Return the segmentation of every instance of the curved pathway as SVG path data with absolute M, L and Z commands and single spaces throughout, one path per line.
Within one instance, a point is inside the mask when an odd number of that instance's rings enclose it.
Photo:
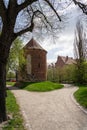
M 77 106 L 73 101 L 71 97 L 72 93 L 73 93 L 78 89 L 75 87 L 65 86 L 65 87 L 59 90 L 57 90 L 49 92 L 30 92 L 23 90 L 18 90 L 16 89 L 12 90 L 16 98 L 21 110 L 24 117 L 25 123 L 27 130 L 87 130 L 87 115 L 81 111 L 81 109 L 77 107 Z

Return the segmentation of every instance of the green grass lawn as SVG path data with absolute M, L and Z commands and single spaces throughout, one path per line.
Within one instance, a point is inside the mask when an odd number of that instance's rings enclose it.
M 84 107 L 87 108 L 87 86 L 80 86 L 78 90 L 74 93 L 74 95 L 78 103 Z
M 21 88 L 29 91 L 35 91 L 42 92 L 51 91 L 57 89 L 59 89 L 63 87 L 63 85 L 55 83 L 49 81 L 45 81 L 45 82 L 34 83 L 30 83 L 26 82 L 21 85 Z
M 11 94 L 10 90 L 7 91 L 8 97 L 7 95 L 6 101 L 7 113 L 8 115 L 12 115 L 12 119 L 8 120 L 8 122 L 3 128 L 3 130 L 25 130 L 23 124 L 23 119 L 20 113 L 19 107 L 17 103 L 16 104 L 16 100 L 12 93 Z
M 6 82 L 6 85 L 14 86 L 16 82 Z

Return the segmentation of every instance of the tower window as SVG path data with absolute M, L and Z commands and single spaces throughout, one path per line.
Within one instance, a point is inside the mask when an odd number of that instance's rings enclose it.
M 41 65 L 39 64 L 41 63 L 38 63 L 38 67 L 39 69 Z

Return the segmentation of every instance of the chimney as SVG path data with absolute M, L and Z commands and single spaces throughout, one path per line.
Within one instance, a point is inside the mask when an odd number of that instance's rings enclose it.
M 66 56 L 66 58 L 65 62 L 67 62 L 68 58 L 68 56 Z

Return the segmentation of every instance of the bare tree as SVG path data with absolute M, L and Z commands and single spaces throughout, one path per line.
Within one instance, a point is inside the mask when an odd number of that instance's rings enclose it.
M 54 11 L 55 17 L 61 21 L 61 19 L 58 13 L 55 9 L 55 5 L 53 1 L 47 0 L 19 0 L 10 0 L 6 1 L 4 0 L 0 0 L 0 27 L 1 31 L 0 38 L 0 122 L 7 120 L 6 109 L 5 101 L 6 89 L 6 67 L 7 61 L 9 54 L 10 48 L 12 44 L 12 43 L 17 37 L 22 35 L 23 34 L 27 32 L 32 32 L 33 29 L 35 25 L 34 22 L 34 21 L 37 16 L 38 20 L 37 23 L 41 24 L 41 20 L 43 24 L 44 22 L 45 27 L 51 26 L 51 25 L 48 19 L 49 14 L 53 13 Z M 48 13 L 47 15 L 45 11 L 43 11 L 45 7 L 45 6 L 42 5 L 47 5 L 49 8 Z M 19 30 L 18 26 L 19 26 L 17 22 L 19 19 L 21 26 Z M 21 18 L 21 14 L 23 17 L 23 13 L 25 17 L 27 15 L 29 19 L 27 19 L 24 17 Z M 53 12 L 49 12 L 49 10 L 51 11 Z M 27 25 L 26 23 L 27 20 Z M 44 4 L 41 4 L 42 3 Z
M 85 50 L 86 52 L 85 47 L 85 34 L 83 30 L 83 27 L 80 21 L 78 21 L 76 25 L 75 37 L 74 42 L 75 55 L 75 59 L 78 59 L 80 62 L 85 59 Z
M 86 46 L 85 39 L 85 35 L 82 24 L 81 24 L 79 20 L 76 25 L 76 29 L 74 43 L 74 51 L 76 62 L 76 66 L 77 70 L 76 68 L 76 73 L 77 77 L 76 75 L 77 81 L 77 82 L 82 83 L 85 81 L 83 80 L 84 74 L 84 62 L 86 58 L 87 49 Z

